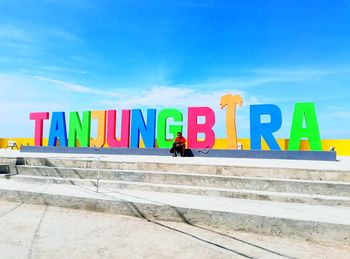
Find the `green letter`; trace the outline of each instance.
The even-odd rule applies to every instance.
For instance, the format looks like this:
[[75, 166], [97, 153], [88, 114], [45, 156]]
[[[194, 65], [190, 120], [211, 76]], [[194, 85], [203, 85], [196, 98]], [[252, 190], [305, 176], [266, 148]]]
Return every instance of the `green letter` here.
[[[322, 149], [321, 141], [317, 119], [316, 115], [315, 104], [313, 103], [296, 103], [295, 105], [289, 142], [288, 146], [288, 150], [300, 150], [300, 142], [302, 138], [308, 139], [310, 145], [310, 149], [314, 151], [321, 151]], [[305, 129], [303, 126], [304, 117], [305, 119]]]
[[[174, 109], [162, 109], [158, 115], [157, 124], [157, 143], [159, 148], [168, 148], [172, 147], [173, 140], [167, 140], [166, 136], [167, 134], [167, 121], [169, 118], [173, 118], [174, 122], [182, 122], [183, 120], [183, 115], [180, 110]], [[176, 136], [177, 132], [181, 132], [182, 130], [182, 125], [169, 125], [169, 134], [170, 132], [173, 136]]]
[[70, 112], [69, 134], [68, 145], [70, 147], [76, 147], [76, 140], [79, 139], [80, 145], [82, 147], [89, 147], [90, 142], [91, 120], [91, 113], [90, 111], [86, 111], [84, 112], [83, 113], [83, 122], [81, 122], [78, 112]]

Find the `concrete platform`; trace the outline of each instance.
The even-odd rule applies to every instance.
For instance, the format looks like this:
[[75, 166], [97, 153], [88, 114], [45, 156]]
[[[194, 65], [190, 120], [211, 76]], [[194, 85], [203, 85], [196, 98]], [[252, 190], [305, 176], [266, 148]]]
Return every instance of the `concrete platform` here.
[[[349, 159], [345, 158], [337, 162], [319, 162], [309, 161], [209, 158], [181, 158], [146, 156], [97, 156], [50, 154], [31, 153], [27, 154], [13, 151], [2, 151], [4, 155], [0, 159], [0, 170], [4, 175], [0, 179], [0, 199], [25, 203], [44, 204], [55, 206], [111, 213], [138, 217], [153, 220], [181, 221], [191, 225], [200, 224], [224, 230], [237, 230], [286, 237], [299, 237], [312, 240], [325, 241], [331, 239], [346, 243], [350, 238], [350, 211], [349, 202], [350, 196]], [[97, 193], [97, 183], [99, 181], [99, 192]]]
[[148, 163], [194, 165], [232, 166], [247, 167], [270, 168], [306, 169], [315, 170], [337, 170], [350, 172], [350, 156], [338, 156], [336, 161], [322, 161], [300, 160], [268, 159], [235, 158], [221, 158], [199, 157], [176, 157], [176, 158], [169, 156], [143, 156], [121, 155], [80, 154], [42, 153], [30, 153], [20, 152], [16, 150], [8, 150], [0, 149], [0, 157], [4, 162], [6, 158], [12, 161], [15, 159], [19, 160], [22, 158], [57, 158], [69, 160], [75, 159], [94, 160], [111, 161], [115, 162], [138, 163], [143, 162]]
[[[242, 158], [265, 159], [278, 159], [301, 160], [336, 161], [336, 152], [324, 151], [276, 151], [254, 150], [240, 150], [196, 149], [185, 149], [185, 157], [207, 157], [230, 158]], [[78, 147], [51, 147], [45, 146], [41, 147], [35, 146], [21, 146], [21, 152], [28, 153], [50, 153], [73, 154], [82, 154], [89, 155], [87, 154], [108, 155], [126, 155], [149, 156], [170, 156], [169, 149], [153, 148], [100, 148]]]
[[78, 209], [84, 209], [103, 212], [113, 213], [150, 219], [177, 221], [185, 222], [191, 224], [201, 224], [228, 230], [242, 230], [257, 233], [284, 236], [293, 236], [302, 237], [306, 239], [326, 241], [330, 239], [345, 242], [350, 239], [350, 208], [285, 203], [264, 201], [255, 201], [194, 195], [138, 191], [124, 190], [102, 189], [96, 194], [96, 188], [69, 185], [20, 183], [2, 180], [0, 184], [0, 198], [9, 201], [19, 201], [23, 203], [41, 204]]
[[[164, 187], [164, 189], [174, 187], [205, 187], [218, 190], [235, 190], [239, 189], [281, 193], [307, 194], [337, 196], [342, 196], [345, 198], [350, 198], [350, 182], [343, 181], [341, 176], [339, 181], [315, 180], [309, 180], [306, 175], [301, 179], [286, 179], [267, 177], [244, 176], [230, 175], [228, 171], [225, 175], [221, 175], [206, 173], [182, 172], [183, 173], [158, 171], [132, 170], [121, 169], [101, 169], [72, 167], [40, 166], [15, 166], [5, 167], [6, 170], [2, 170], [0, 165], [0, 171], [8, 174], [12, 174], [12, 178], [16, 180], [23, 180], [44, 181], [49, 180], [52, 182], [60, 183], [64, 179], [70, 182], [77, 180], [89, 180], [96, 183], [95, 179], [99, 176], [101, 186], [119, 186], [124, 183], [137, 187], [142, 183], [152, 186]], [[51, 165], [55, 163], [55, 160], [50, 160]], [[85, 184], [81, 181], [75, 181], [78, 183]], [[100, 164], [101, 168], [103, 168], [104, 164]]]
[[[350, 197], [309, 194], [264, 191], [240, 189], [236, 189], [204, 187], [180, 185], [158, 184], [124, 181], [117, 181], [99, 180], [99, 186], [102, 188], [110, 188], [122, 190], [129, 190], [150, 191], [159, 192], [182, 193], [217, 197], [238, 198], [242, 199], [259, 200], [300, 203], [320, 205], [337, 206], [346, 206], [350, 207]], [[97, 187], [97, 179], [77, 179], [71, 178], [51, 177], [29, 176], [17, 175], [12, 177], [16, 179], [16, 181], [37, 183], [40, 184], [45, 184], [49, 183], [54, 184], [71, 184], [79, 186]], [[9, 175], [4, 177], [9, 178]]]

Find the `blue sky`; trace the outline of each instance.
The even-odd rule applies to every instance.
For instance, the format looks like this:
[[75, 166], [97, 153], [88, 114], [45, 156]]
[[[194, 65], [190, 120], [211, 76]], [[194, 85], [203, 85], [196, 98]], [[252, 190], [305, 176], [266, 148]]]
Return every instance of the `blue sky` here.
[[328, 1], [276, 1], [196, 1], [192, 0], [162, 1], [119, 1], [49, 0], [45, 1], [17, 0], [6, 1], [0, 0], [0, 88], [1, 92], [0, 137], [32, 137], [34, 124], [29, 120], [29, 111], [79, 111], [95, 109], [149, 108], [177, 107], [185, 112], [188, 106], [210, 106], [216, 111], [216, 130], [218, 137], [225, 137], [224, 111], [219, 110], [219, 97], [228, 92], [241, 94], [245, 101], [244, 107], [237, 111], [238, 137], [249, 137], [249, 104], [272, 103], [282, 108], [283, 124], [276, 137], [288, 137], [294, 102], [307, 101], [315, 102], [322, 138], [350, 138], [350, 2], [346, 0]]

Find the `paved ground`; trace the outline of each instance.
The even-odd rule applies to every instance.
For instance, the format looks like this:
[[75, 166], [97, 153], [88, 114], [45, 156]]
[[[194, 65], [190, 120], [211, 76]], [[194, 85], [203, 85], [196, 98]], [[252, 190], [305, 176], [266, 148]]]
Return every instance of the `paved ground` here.
[[59, 195], [82, 198], [100, 199], [104, 200], [132, 202], [146, 204], [168, 205], [172, 207], [191, 208], [202, 210], [211, 210], [235, 213], [298, 220], [350, 225], [350, 207], [342, 207], [304, 204], [257, 200], [237, 199], [222, 197], [214, 197], [203, 195], [195, 195], [176, 193], [155, 192], [134, 190], [120, 189], [116, 190], [107, 188], [100, 188], [98, 194], [95, 187], [62, 184], [21, 182], [5, 180], [0, 180], [0, 189], [5, 190], [26, 191], [40, 194]]
[[[350, 156], [337, 156], [338, 161], [317, 161], [295, 160], [269, 159], [257, 159], [235, 158], [216, 158], [194, 157], [186, 157], [182, 158], [180, 157], [148, 156], [140, 156], [118, 155], [103, 155], [100, 160], [126, 162], [146, 162], [169, 163], [195, 164], [202, 165], [223, 165], [257, 167], [290, 168], [324, 170], [343, 170], [350, 171]], [[19, 156], [26, 157], [62, 158], [72, 159], [76, 158], [83, 159], [97, 159], [98, 155], [75, 154], [41, 153], [22, 153], [16, 150], [8, 150], [0, 149], [0, 157], [15, 157]]]
[[14, 203], [0, 201], [0, 258], [7, 258], [142, 258], [277, 258], [349, 258], [350, 252], [350, 245], [325, 243], [314, 243], [296, 239], [280, 238], [240, 232], [217, 232], [213, 229], [190, 226], [182, 223], [166, 222], [150, 222], [137, 218], [43, 206]]

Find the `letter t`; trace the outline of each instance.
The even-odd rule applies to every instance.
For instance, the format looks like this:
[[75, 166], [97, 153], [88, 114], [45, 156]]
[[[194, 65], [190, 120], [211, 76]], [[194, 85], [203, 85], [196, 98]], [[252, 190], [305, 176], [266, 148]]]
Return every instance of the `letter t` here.
[[35, 131], [34, 140], [35, 146], [42, 146], [43, 138], [43, 125], [44, 127], [43, 120], [49, 119], [49, 113], [47, 112], [39, 112], [35, 113], [30, 113], [30, 120], [34, 120], [35, 122]]

